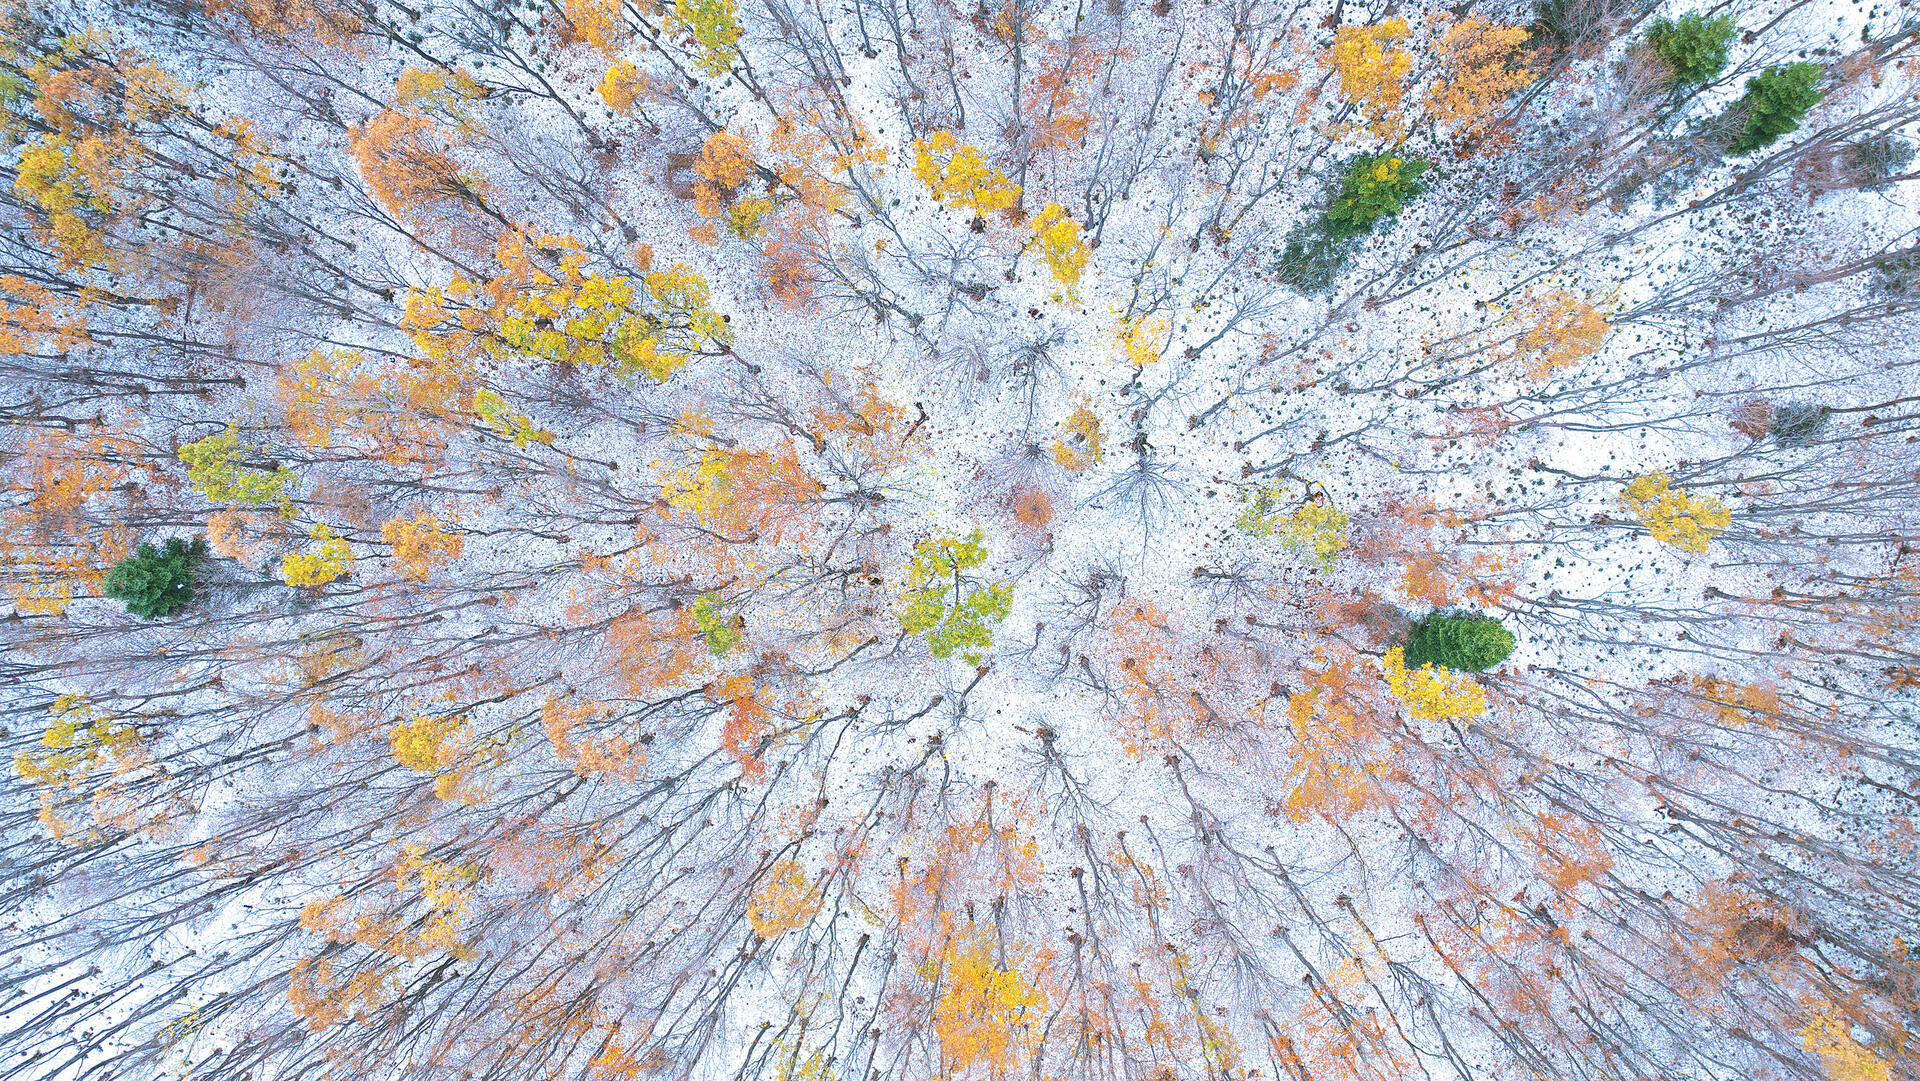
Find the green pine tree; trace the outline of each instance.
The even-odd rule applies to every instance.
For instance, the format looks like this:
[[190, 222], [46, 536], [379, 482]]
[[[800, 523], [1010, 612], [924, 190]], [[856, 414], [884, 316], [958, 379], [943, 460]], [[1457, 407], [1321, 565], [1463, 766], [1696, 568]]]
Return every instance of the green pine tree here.
[[1746, 94], [1735, 107], [1746, 117], [1744, 126], [1729, 148], [1732, 154], [1744, 154], [1769, 146], [1783, 136], [1797, 129], [1807, 112], [1823, 98], [1824, 92], [1818, 85], [1823, 73], [1821, 66], [1810, 61], [1770, 67], [1748, 81]]
[[130, 613], [148, 619], [165, 617], [189, 602], [193, 594], [193, 580], [198, 563], [206, 556], [207, 547], [203, 540], [196, 538], [190, 544], [177, 537], [165, 541], [164, 552], [147, 543], [141, 543], [134, 554], [119, 562], [109, 571], [104, 584], [104, 596], [125, 602]]
[[1478, 672], [1487, 670], [1509, 656], [1515, 645], [1515, 638], [1498, 619], [1478, 614], [1462, 615], [1435, 613], [1414, 626], [1405, 649], [1404, 662], [1410, 669], [1430, 664], [1460, 671]]
[[1655, 20], [1648, 29], [1648, 37], [1656, 53], [1671, 66], [1673, 72], [1671, 85], [1694, 85], [1707, 83], [1720, 74], [1728, 64], [1731, 42], [1736, 31], [1735, 20], [1730, 16], [1708, 18], [1699, 14], [1688, 14], [1677, 20], [1662, 18]]

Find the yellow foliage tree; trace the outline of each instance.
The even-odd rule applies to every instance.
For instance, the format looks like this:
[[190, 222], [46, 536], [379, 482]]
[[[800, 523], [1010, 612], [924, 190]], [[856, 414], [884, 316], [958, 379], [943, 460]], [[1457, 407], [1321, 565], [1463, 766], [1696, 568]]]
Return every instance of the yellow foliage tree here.
[[1587, 298], [1571, 290], [1558, 289], [1519, 304], [1506, 319], [1523, 327], [1513, 340], [1512, 357], [1535, 380], [1545, 379], [1557, 371], [1597, 353], [1612, 330], [1610, 322]]
[[1375, 135], [1397, 141], [1404, 133], [1404, 123], [1399, 113], [1405, 91], [1404, 81], [1413, 68], [1410, 53], [1395, 44], [1407, 36], [1410, 28], [1406, 18], [1394, 17], [1370, 26], [1345, 25], [1337, 29], [1334, 43], [1323, 60], [1326, 67], [1338, 75], [1341, 97], [1360, 111]]
[[1405, 704], [1413, 718], [1421, 720], [1459, 720], [1485, 715], [1488, 707], [1484, 691], [1471, 674], [1437, 667], [1429, 663], [1411, 671], [1405, 664], [1404, 647], [1396, 646], [1388, 650], [1383, 662], [1388, 685], [1393, 695]]
[[1619, 505], [1644, 526], [1659, 541], [1683, 551], [1698, 553], [1706, 551], [1712, 539], [1727, 528], [1731, 519], [1730, 509], [1718, 499], [1708, 496], [1697, 497], [1671, 488], [1671, 476], [1664, 472], [1654, 472], [1635, 478], [1619, 497]]
[[597, 85], [597, 91], [608, 107], [619, 113], [626, 113], [647, 90], [650, 84], [648, 75], [636, 66], [626, 61], [616, 61], [607, 70]]
[[1805, 1049], [1820, 1056], [1831, 1081], [1889, 1081], [1891, 1064], [1868, 1047], [1853, 1038], [1850, 1025], [1842, 1014], [1831, 1005], [1823, 1004], [1814, 1009], [1800, 1032]]
[[820, 905], [819, 899], [813, 896], [804, 871], [796, 860], [788, 859], [776, 864], [753, 891], [747, 915], [755, 934], [762, 939], [771, 939], [806, 925]]
[[933, 1011], [933, 1024], [940, 1043], [945, 1076], [963, 1075], [978, 1069], [993, 1078], [1004, 1078], [1020, 1068], [1036, 1050], [1048, 997], [1018, 966], [1002, 967], [985, 937], [956, 942], [949, 940], [930, 965], [941, 986]]
[[460, 715], [442, 716], [418, 714], [389, 731], [389, 745], [395, 760], [409, 770], [435, 776], [434, 793], [441, 800], [458, 801], [471, 805], [481, 802], [484, 793], [468, 783], [474, 770], [480, 764], [479, 749], [473, 745], [468, 719]]
[[1001, 172], [988, 166], [978, 148], [968, 144], [960, 144], [951, 131], [937, 131], [915, 140], [914, 172], [935, 199], [952, 207], [971, 210], [977, 215], [1013, 207], [1018, 203], [1022, 188], [1011, 183]]
[[1171, 321], [1165, 316], [1134, 315], [1122, 317], [1116, 335], [1123, 359], [1136, 367], [1143, 367], [1160, 359], [1165, 339], [1170, 335]]
[[1067, 287], [1070, 296], [1074, 293], [1089, 257], [1089, 248], [1081, 236], [1080, 225], [1057, 203], [1048, 203], [1033, 220], [1034, 237], [1043, 258], [1056, 281]]
[[283, 557], [280, 570], [283, 580], [289, 585], [299, 587], [316, 587], [336, 580], [349, 572], [354, 559], [349, 543], [324, 523], [315, 523], [310, 533], [311, 540], [318, 542], [319, 548], [303, 552], [290, 553]]
[[1080, 472], [1104, 460], [1104, 439], [1099, 418], [1087, 404], [1081, 403], [1070, 415], [1064, 425], [1067, 434], [1052, 444], [1051, 455], [1058, 464], [1072, 472]]

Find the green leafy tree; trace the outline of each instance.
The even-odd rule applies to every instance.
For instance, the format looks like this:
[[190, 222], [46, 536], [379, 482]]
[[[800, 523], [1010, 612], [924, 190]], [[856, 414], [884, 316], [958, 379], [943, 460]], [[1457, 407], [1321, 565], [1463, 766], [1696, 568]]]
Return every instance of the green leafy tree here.
[[1341, 191], [1326, 213], [1327, 235], [1336, 241], [1361, 236], [1371, 231], [1379, 221], [1397, 216], [1405, 204], [1422, 190], [1418, 181], [1432, 163], [1417, 157], [1405, 158], [1384, 153], [1359, 155], [1350, 165], [1342, 180]]
[[243, 464], [256, 454], [255, 449], [241, 444], [236, 429], [229, 427], [222, 431], [180, 447], [176, 455], [188, 468], [189, 479], [195, 489], [213, 503], [256, 505], [279, 502], [283, 517], [291, 518], [293, 511], [289, 489], [295, 478], [291, 470], [282, 465], [269, 470]]
[[743, 636], [741, 629], [745, 621], [739, 616], [728, 617], [721, 611], [721, 599], [718, 594], [709, 592], [701, 595], [695, 601], [692, 611], [696, 626], [704, 636], [710, 652], [715, 656], [724, 656]]
[[1650, 25], [1647, 36], [1655, 52], [1672, 67], [1671, 85], [1695, 85], [1709, 82], [1726, 68], [1730, 57], [1730, 45], [1736, 30], [1735, 20], [1730, 16], [1709, 18], [1694, 12], [1675, 20], [1660, 17]]
[[1769, 67], [1748, 81], [1746, 94], [1734, 108], [1745, 116], [1745, 124], [1730, 146], [1730, 153], [1744, 154], [1769, 146], [1782, 136], [1796, 130], [1808, 111], [1822, 100], [1824, 92], [1818, 85], [1824, 71], [1820, 65], [1805, 61]]
[[992, 643], [993, 630], [1011, 611], [1012, 582], [977, 583], [962, 573], [985, 562], [982, 531], [975, 530], [964, 540], [948, 537], [930, 539], [918, 543], [909, 570], [909, 602], [901, 617], [902, 630], [911, 635], [923, 635], [934, 658], [944, 659], [959, 651], [968, 664], [978, 664]]
[[1479, 614], [1452, 614], [1434, 613], [1413, 627], [1404, 654], [1406, 665], [1411, 669], [1430, 664], [1460, 671], [1478, 672], [1485, 671], [1509, 656], [1515, 645], [1514, 635], [1497, 619]]
[[1317, 570], [1322, 573], [1330, 572], [1337, 557], [1347, 546], [1349, 519], [1347, 514], [1328, 503], [1311, 501], [1296, 502], [1288, 512], [1281, 513], [1286, 497], [1282, 484], [1272, 484], [1243, 492], [1244, 510], [1235, 523], [1238, 529], [1255, 537], [1276, 538], [1290, 551], [1309, 553]]
[[149, 543], [141, 543], [134, 554], [122, 560], [110, 570], [104, 581], [104, 596], [125, 602], [128, 612], [146, 619], [165, 617], [188, 603], [193, 596], [193, 582], [197, 566], [207, 553], [206, 543], [197, 537], [190, 543], [178, 538], [169, 538], [161, 551]]

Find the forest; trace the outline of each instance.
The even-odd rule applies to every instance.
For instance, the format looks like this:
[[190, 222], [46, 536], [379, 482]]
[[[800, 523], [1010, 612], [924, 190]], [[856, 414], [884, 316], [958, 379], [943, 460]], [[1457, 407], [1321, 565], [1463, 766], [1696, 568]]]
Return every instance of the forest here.
[[0, 1081], [1904, 1081], [1920, 1074], [1920, 1], [1859, 0], [0, 0]]

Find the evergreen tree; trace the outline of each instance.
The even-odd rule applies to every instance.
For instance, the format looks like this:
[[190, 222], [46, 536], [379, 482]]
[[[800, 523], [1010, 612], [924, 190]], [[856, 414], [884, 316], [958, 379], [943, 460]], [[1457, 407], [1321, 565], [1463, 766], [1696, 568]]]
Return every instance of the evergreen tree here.
[[1432, 163], [1419, 157], [1404, 158], [1384, 153], [1364, 154], [1354, 159], [1343, 178], [1341, 191], [1326, 213], [1327, 235], [1334, 240], [1345, 240], [1366, 234], [1383, 218], [1390, 219], [1397, 216], [1406, 202], [1420, 193], [1419, 179]]
[[193, 579], [198, 564], [206, 555], [207, 547], [203, 540], [196, 538], [190, 544], [178, 538], [169, 538], [162, 552], [149, 543], [141, 543], [135, 553], [113, 567], [105, 578], [104, 596], [125, 602], [130, 613], [150, 620], [169, 615], [190, 601], [193, 593]]
[[1658, 19], [1649, 27], [1648, 38], [1657, 54], [1672, 67], [1671, 85], [1695, 85], [1709, 82], [1724, 70], [1729, 60], [1729, 48], [1736, 29], [1735, 20], [1730, 16], [1710, 18], [1697, 14], [1688, 14], [1677, 20]]
[[1435, 613], [1414, 626], [1410, 633], [1404, 656], [1405, 666], [1415, 669], [1430, 664], [1460, 671], [1481, 672], [1499, 663], [1513, 652], [1515, 638], [1498, 619], [1478, 614], [1459, 615]]
[[1811, 61], [1770, 67], [1748, 81], [1746, 94], [1736, 106], [1746, 117], [1743, 128], [1730, 147], [1730, 153], [1743, 154], [1769, 146], [1782, 136], [1796, 130], [1805, 115], [1825, 94], [1818, 84], [1824, 69]]

